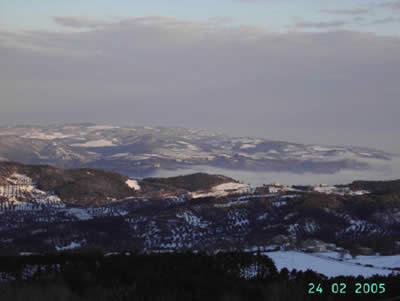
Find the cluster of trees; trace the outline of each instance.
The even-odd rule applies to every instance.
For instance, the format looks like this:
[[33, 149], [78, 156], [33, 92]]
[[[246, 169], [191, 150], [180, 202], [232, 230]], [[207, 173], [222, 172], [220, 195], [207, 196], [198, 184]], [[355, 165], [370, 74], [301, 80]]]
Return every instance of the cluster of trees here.
[[358, 189], [366, 190], [372, 193], [377, 194], [385, 194], [397, 192], [400, 192], [400, 180], [394, 180], [392, 181], [355, 181], [350, 184], [350, 188], [351, 188], [355, 190], [360, 190]]
[[351, 254], [358, 255], [363, 253], [359, 250], [363, 247], [369, 248], [376, 252], [377, 252], [384, 256], [397, 254], [399, 249], [397, 245], [398, 237], [393, 235], [387, 235], [373, 234], [369, 236], [358, 240], [348, 240], [337, 243], [344, 248], [350, 251]]
[[212, 175], [204, 173], [196, 173], [189, 175], [165, 178], [147, 178], [142, 180], [141, 185], [146, 189], [163, 188], [168, 191], [180, 189], [191, 191], [204, 190], [208, 190], [217, 185], [222, 184], [228, 182], [237, 182], [230, 178], [224, 176], [216, 175]]
[[[166, 300], [231, 300], [277, 300], [377, 300], [398, 296], [400, 292], [400, 279], [396, 276], [381, 277], [377, 276], [369, 279], [347, 277], [327, 278], [311, 271], [290, 271], [283, 269], [278, 273], [273, 262], [268, 257], [242, 253], [222, 253], [212, 256], [188, 253], [183, 254], [145, 255], [138, 254], [105, 256], [97, 251], [87, 253], [77, 253], [22, 257], [0, 257], [0, 268], [2, 277], [7, 273], [14, 276], [17, 280], [0, 283], [0, 300], [91, 300]], [[385, 293], [381, 294], [373, 293], [354, 294], [354, 286], [356, 282], [363, 283], [384, 283]], [[345, 283], [347, 288], [345, 295], [331, 290], [334, 282]], [[39, 267], [28, 279], [21, 279], [26, 267]], [[255, 265], [258, 272], [253, 272], [251, 280], [243, 276], [243, 270], [254, 270]], [[310, 282], [320, 286], [321, 290], [310, 291]]]

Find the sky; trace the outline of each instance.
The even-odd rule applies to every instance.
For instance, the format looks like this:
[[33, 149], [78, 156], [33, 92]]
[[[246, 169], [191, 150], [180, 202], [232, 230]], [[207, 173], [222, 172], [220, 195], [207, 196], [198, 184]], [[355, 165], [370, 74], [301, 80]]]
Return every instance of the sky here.
[[341, 0], [331, 1], [309, 0], [210, 0], [196, 1], [154, 0], [144, 1], [120, 0], [106, 1], [3, 0], [0, 5], [0, 124], [40, 124], [88, 121], [111, 124], [178, 126], [200, 129], [208, 129], [236, 136], [251, 136], [305, 143], [368, 146], [400, 154], [400, 118], [400, 0]]

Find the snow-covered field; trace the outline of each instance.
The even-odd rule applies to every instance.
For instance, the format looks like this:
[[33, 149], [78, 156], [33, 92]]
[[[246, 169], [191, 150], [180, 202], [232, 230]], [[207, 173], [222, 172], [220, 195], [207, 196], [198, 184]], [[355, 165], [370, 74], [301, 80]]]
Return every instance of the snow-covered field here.
[[116, 146], [113, 142], [108, 140], [102, 139], [100, 140], [96, 140], [90, 141], [83, 143], [77, 144], [73, 144], [70, 146], [79, 147], [105, 147]]
[[[367, 265], [371, 265], [375, 267], [384, 268], [400, 268], [400, 255], [384, 256], [367, 256], [359, 255], [353, 258], [348, 254], [342, 258], [347, 262], [357, 264]], [[331, 251], [330, 252], [318, 253], [318, 256], [335, 259], [339, 259], [341, 255], [337, 252]]]
[[[384, 269], [383, 266], [394, 267], [393, 263], [400, 263], [400, 256], [390, 256], [386, 257], [372, 256], [361, 256], [354, 260], [339, 261], [328, 257], [329, 253], [323, 253], [309, 254], [296, 251], [278, 251], [263, 253], [273, 260], [278, 270], [285, 268], [289, 270], [295, 269], [298, 270], [305, 271], [309, 269], [325, 275], [329, 277], [341, 276], [356, 276], [360, 275], [367, 277], [377, 274], [382, 275], [388, 275], [392, 273], [392, 270]], [[356, 264], [356, 262], [363, 264], [377, 264], [373, 267], [368, 267]]]
[[399, 255], [396, 255], [392, 256], [358, 256], [354, 259], [348, 260], [350, 262], [365, 264], [373, 265], [374, 267], [391, 268], [400, 268], [400, 257]]
[[231, 182], [227, 183], [226, 183], [218, 185], [213, 187], [211, 192], [201, 193], [192, 193], [192, 197], [195, 198], [205, 197], [214, 196], [218, 197], [223, 196], [225, 196], [232, 192], [239, 193], [244, 192], [251, 188], [249, 185]]
[[49, 133], [51, 134], [41, 133], [42, 132], [37, 133], [33, 132], [35, 133], [29, 133], [21, 137], [26, 138], [34, 139], [47, 140], [61, 139], [73, 137], [76, 135], [68, 134], [64, 134], [59, 132]]

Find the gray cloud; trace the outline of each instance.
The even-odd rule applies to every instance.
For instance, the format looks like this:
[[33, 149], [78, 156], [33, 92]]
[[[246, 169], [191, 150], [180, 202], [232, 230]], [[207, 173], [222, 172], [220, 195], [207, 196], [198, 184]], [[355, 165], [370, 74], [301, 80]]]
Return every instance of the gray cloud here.
[[353, 9], [345, 9], [327, 10], [323, 10], [320, 12], [325, 13], [331, 14], [346, 15], [361, 15], [370, 13], [370, 9], [355, 8]]
[[237, 20], [236, 19], [229, 17], [212, 17], [208, 19], [209, 22], [217, 24], [228, 24], [233, 23]]
[[396, 10], [399, 10], [400, 8], [400, 1], [398, 0], [394, 0], [396, 1], [391, 1], [383, 3], [378, 4], [380, 5], [380, 6]]
[[68, 27], [81, 28], [86, 28], [84, 27], [92, 28], [104, 26], [109, 25], [112, 23], [107, 21], [90, 18], [82, 17], [63, 17], [57, 16], [53, 18], [54, 22], [60, 25]]
[[333, 144], [355, 144], [400, 150], [399, 142], [395, 138], [400, 127], [399, 113], [400, 39], [393, 37], [381, 37], [373, 34], [345, 31], [310, 33], [269, 33], [261, 28], [249, 26], [227, 26], [210, 22], [185, 21], [158, 16], [154, 17], [122, 19], [114, 23], [79, 32], [0, 32], [0, 87], [2, 102], [0, 117], [1, 123], [61, 122], [88, 121], [130, 124], [175, 125], [216, 130], [236, 135], [262, 136], [274, 139]]
[[333, 21], [319, 22], [305, 21], [301, 21], [303, 22], [299, 22], [295, 23], [295, 27], [298, 28], [313, 28], [322, 29], [329, 28], [340, 27], [346, 25], [347, 23], [343, 21]]
[[387, 24], [394, 23], [398, 23], [400, 22], [400, 18], [392, 17], [387, 17], [385, 18], [377, 19], [372, 21], [370, 24], [372, 25]]
[[366, 20], [366, 18], [362, 17], [357, 17], [353, 18], [353, 21], [356, 22], [362, 22]]

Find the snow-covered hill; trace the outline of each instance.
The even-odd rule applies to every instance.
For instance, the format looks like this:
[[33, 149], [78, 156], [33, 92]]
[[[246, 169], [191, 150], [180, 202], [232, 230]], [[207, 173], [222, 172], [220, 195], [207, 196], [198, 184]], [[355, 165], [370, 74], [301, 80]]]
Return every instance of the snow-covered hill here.
[[6, 127], [0, 128], [0, 157], [8, 160], [12, 160], [30, 164], [45, 163], [68, 168], [87, 166], [107, 169], [128, 174], [150, 172], [161, 169], [166, 170], [174, 170], [196, 166], [205, 166], [247, 171], [276, 171], [330, 173], [345, 169], [356, 170], [368, 168], [368, 163], [390, 160], [392, 155], [377, 150], [355, 147], [308, 145], [255, 138], [235, 138], [204, 131], [198, 131], [179, 128], [147, 127], [119, 127], [104, 125], [84, 124], [45, 126], [44, 127], [26, 126]]

